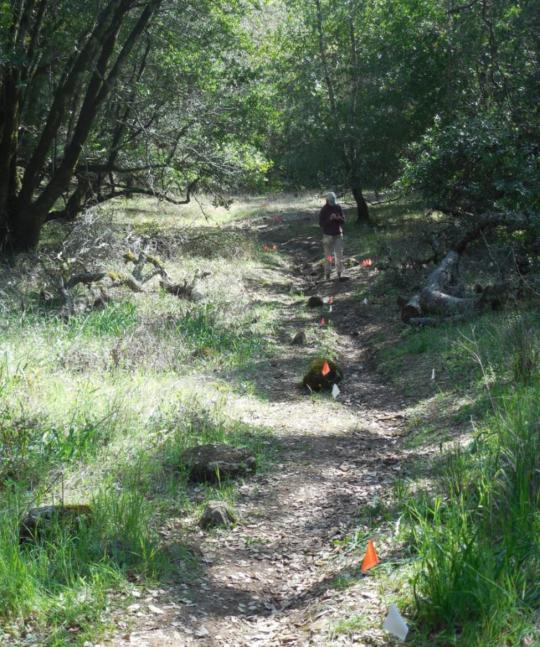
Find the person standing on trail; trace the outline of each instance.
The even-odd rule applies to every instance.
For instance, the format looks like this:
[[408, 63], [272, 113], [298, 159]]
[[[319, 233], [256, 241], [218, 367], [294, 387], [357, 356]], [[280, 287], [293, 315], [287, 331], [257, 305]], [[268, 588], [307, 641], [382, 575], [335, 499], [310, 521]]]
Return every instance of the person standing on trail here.
[[319, 224], [321, 228], [323, 236], [324, 260], [324, 278], [329, 280], [332, 266], [332, 259], [335, 259], [335, 263], [338, 279], [341, 280], [343, 268], [343, 228], [345, 219], [342, 207], [336, 201], [336, 194], [330, 191], [326, 195], [326, 203], [322, 208], [319, 215]]

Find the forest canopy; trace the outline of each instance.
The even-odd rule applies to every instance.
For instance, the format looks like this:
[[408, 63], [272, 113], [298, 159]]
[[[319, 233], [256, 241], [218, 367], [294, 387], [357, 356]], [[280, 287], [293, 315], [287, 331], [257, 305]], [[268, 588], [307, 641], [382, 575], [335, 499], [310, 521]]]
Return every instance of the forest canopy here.
[[88, 207], [119, 196], [150, 195], [181, 204], [197, 192], [211, 194], [219, 203], [234, 191], [281, 187], [330, 187], [355, 197], [359, 221], [370, 222], [365, 188], [381, 191], [390, 187], [420, 192], [429, 206], [456, 214], [478, 214], [491, 210], [537, 211], [540, 198], [538, 183], [540, 135], [539, 88], [540, 13], [535, 0], [387, 0], [383, 2], [314, 0], [260, 1], [111, 0], [86, 3], [44, 0], [0, 2], [0, 243], [5, 250], [31, 249], [38, 243], [43, 225], [53, 219], [71, 220]]

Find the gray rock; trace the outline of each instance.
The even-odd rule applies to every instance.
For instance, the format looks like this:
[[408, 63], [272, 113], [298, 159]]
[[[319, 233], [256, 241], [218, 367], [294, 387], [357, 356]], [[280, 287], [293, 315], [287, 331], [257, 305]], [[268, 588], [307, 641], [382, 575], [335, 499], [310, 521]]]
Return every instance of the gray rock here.
[[90, 519], [92, 514], [91, 506], [85, 505], [49, 505], [30, 509], [22, 521], [19, 528], [19, 539], [21, 543], [31, 541], [35, 541], [51, 532], [54, 528], [59, 526], [63, 528], [69, 527], [75, 529]]
[[188, 467], [189, 479], [193, 482], [218, 482], [225, 479], [241, 477], [253, 474], [256, 469], [256, 459], [247, 449], [234, 447], [224, 444], [208, 444], [188, 448], [182, 455], [182, 461]]
[[206, 530], [212, 528], [223, 527], [227, 528], [236, 522], [236, 516], [232, 510], [223, 501], [209, 501], [199, 521], [200, 527]]

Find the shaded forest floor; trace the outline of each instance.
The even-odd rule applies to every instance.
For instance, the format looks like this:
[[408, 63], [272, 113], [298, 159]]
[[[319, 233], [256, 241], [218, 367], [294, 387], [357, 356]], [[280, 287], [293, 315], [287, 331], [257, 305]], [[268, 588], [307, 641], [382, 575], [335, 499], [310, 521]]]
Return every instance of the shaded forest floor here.
[[[0, 476], [8, 485], [0, 494], [7, 521], [0, 536], [0, 562], [4, 583], [0, 643], [20, 647], [39, 645], [239, 646], [246, 645], [394, 645], [381, 626], [390, 604], [396, 602], [408, 619], [414, 645], [473, 644], [434, 634], [415, 619], [411, 578], [419, 565], [405, 513], [415, 496], [436, 491], [454, 448], [464, 447], [493, 404], [493, 383], [509, 384], [508, 354], [502, 341], [512, 335], [513, 316], [487, 314], [461, 326], [414, 330], [401, 324], [395, 297], [416, 291], [428, 269], [413, 260], [430, 254], [429, 234], [446, 225], [409, 202], [374, 207], [375, 229], [355, 226], [351, 209], [346, 232], [347, 282], [322, 281], [320, 235], [316, 220], [320, 200], [304, 196], [280, 196], [272, 200], [250, 199], [225, 210], [205, 207], [205, 219], [192, 207], [180, 210], [148, 201], [121, 203], [74, 226], [63, 244], [53, 223], [42, 246], [40, 264], [31, 256], [3, 269], [1, 299], [4, 311], [0, 389], [3, 395], [2, 439], [8, 450], [0, 463]], [[174, 282], [195, 281], [191, 300], [164, 293], [155, 277], [135, 294], [123, 287], [107, 287], [109, 301], [65, 317], [56, 297], [44, 299], [55, 272], [71, 270], [69, 258], [78, 257], [87, 269], [105, 268], [114, 278], [126, 273], [125, 253], [144, 250], [159, 257]], [[97, 535], [67, 535], [13, 555], [13, 543], [22, 510], [59, 501], [91, 504], [103, 522]], [[180, 457], [184, 448], [214, 440], [252, 449], [260, 465], [254, 477], [215, 485], [191, 485]], [[311, 360], [327, 356], [341, 363], [345, 375], [339, 396], [308, 393], [298, 386]], [[219, 499], [236, 508], [238, 523], [230, 529], [202, 531], [197, 523], [207, 501]], [[473, 247], [461, 270], [477, 282], [488, 274], [484, 252]], [[365, 577], [359, 573], [368, 538], [374, 540], [382, 563]], [[332, 307], [307, 308], [308, 296], [333, 297]], [[303, 330], [306, 343], [294, 346], [291, 339]], [[85, 303], [89, 291], [80, 287], [74, 296]], [[14, 438], [10, 429], [27, 430]]]

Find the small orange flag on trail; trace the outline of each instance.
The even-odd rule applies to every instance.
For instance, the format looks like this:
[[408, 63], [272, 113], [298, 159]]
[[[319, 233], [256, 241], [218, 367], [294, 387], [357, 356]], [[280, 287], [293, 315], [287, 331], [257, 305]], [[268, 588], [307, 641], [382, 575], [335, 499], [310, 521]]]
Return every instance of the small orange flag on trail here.
[[330, 256], [326, 256], [326, 259], [328, 263], [332, 263], [333, 260], [333, 256], [329, 255]]
[[326, 322], [325, 321], [324, 316], [322, 319], [321, 317], [320, 324], [321, 327], [325, 325]]
[[380, 563], [376, 552], [374, 544], [372, 540], [368, 540], [367, 550], [361, 566], [361, 572], [366, 573], [370, 569]]
[[325, 361], [322, 367], [322, 375], [324, 376], [328, 375], [331, 371], [331, 369], [328, 363], [328, 361]]

